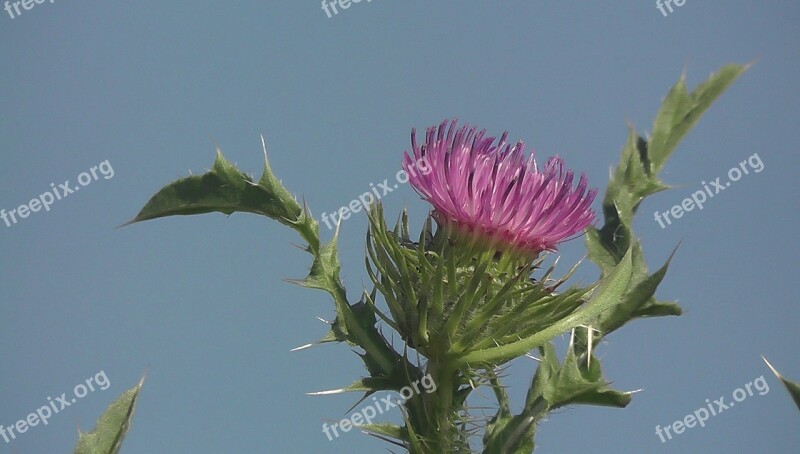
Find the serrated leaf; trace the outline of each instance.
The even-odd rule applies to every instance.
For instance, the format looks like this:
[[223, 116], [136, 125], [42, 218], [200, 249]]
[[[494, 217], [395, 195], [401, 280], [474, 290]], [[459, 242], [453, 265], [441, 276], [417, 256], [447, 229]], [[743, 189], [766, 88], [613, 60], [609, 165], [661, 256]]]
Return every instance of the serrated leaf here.
[[[658, 286], [665, 276], [674, 253], [658, 271], [644, 278], [637, 278], [638, 282], [631, 286], [622, 297], [622, 302], [599, 316], [597, 322], [592, 325], [597, 327], [601, 333], [606, 334], [617, 329], [635, 317], [646, 315], [657, 315], [656, 309], [666, 309], [666, 304], [655, 303], [654, 295]], [[638, 253], [634, 261], [643, 260]], [[639, 312], [649, 304], [649, 308], [643, 313]], [[643, 263], [642, 266], [637, 267], [639, 271], [644, 271]], [[677, 305], [673, 305], [670, 309], [674, 310]]]
[[116, 454], [119, 450], [124, 437], [130, 428], [137, 398], [144, 381], [144, 376], [138, 384], [121, 395], [119, 399], [110, 405], [106, 411], [99, 419], [94, 429], [88, 433], [79, 433], [79, 440], [73, 454]]
[[397, 370], [419, 374], [418, 369], [409, 362], [407, 358], [396, 351], [376, 327], [377, 319], [374, 307], [363, 301], [352, 305], [348, 302], [346, 292], [339, 276], [339, 263], [337, 247], [338, 225], [332, 240], [326, 244], [321, 243], [317, 224], [306, 205], [301, 206], [272, 173], [266, 154], [266, 145], [264, 175], [256, 182], [225, 159], [219, 151], [213, 168], [204, 175], [182, 178], [166, 186], [154, 195], [130, 223], [176, 215], [189, 215], [214, 212], [229, 214], [236, 212], [245, 212], [263, 215], [276, 220], [296, 230], [309, 245], [305, 250], [313, 256], [312, 266], [306, 279], [288, 281], [305, 287], [324, 290], [333, 298], [337, 315], [329, 331], [320, 342], [344, 341], [363, 350], [359, 354], [373, 378], [381, 379], [394, 378]]
[[711, 75], [708, 80], [699, 85], [691, 94], [687, 93], [685, 82], [683, 75], [664, 100], [654, 123], [652, 137], [649, 142], [649, 157], [651, 164], [651, 171], [654, 175], [660, 171], [667, 159], [678, 144], [698, 121], [702, 115], [736, 78], [749, 68], [749, 65], [728, 65]]
[[599, 361], [593, 356], [587, 366], [586, 360], [580, 360], [571, 345], [563, 363], [559, 363], [555, 350], [551, 343], [547, 343], [540, 351], [540, 362], [526, 398], [526, 408], [532, 405], [537, 399], [542, 398], [548, 402], [548, 411], [571, 404], [581, 404], [605, 406], [624, 408], [631, 400], [630, 393], [610, 389], [602, 374]]
[[245, 212], [263, 215], [290, 226], [299, 221], [303, 212], [302, 207], [272, 175], [269, 167], [265, 167], [265, 173], [260, 183], [255, 183], [250, 176], [240, 171], [222, 156], [221, 151], [217, 150], [217, 157], [211, 170], [203, 175], [194, 175], [180, 179], [166, 186], [156, 193], [129, 224], [168, 216], [183, 215], [191, 215], [218, 212], [229, 215], [235, 212]]
[[584, 404], [624, 408], [630, 401], [630, 394], [610, 389], [600, 370], [600, 363], [596, 358], [592, 358], [587, 368], [579, 361], [571, 347], [563, 363], [559, 363], [555, 350], [551, 342], [546, 342], [540, 349], [539, 365], [529, 388], [523, 409], [519, 414], [512, 416], [506, 413], [500, 412], [489, 422], [484, 439], [484, 454], [507, 454], [512, 453], [527, 454], [533, 451], [536, 423], [549, 411], [572, 404]]
[[588, 368], [578, 363], [578, 359], [573, 349], [570, 349], [560, 369], [552, 377], [545, 388], [543, 397], [550, 403], [550, 408], [554, 409], [573, 404], [583, 404], [609, 406], [624, 408], [631, 400], [630, 394], [610, 389], [602, 374], [599, 361], [593, 356], [590, 361]]
[[[660, 271], [650, 276], [641, 253], [641, 247], [632, 230], [633, 217], [644, 198], [669, 188], [658, 179], [658, 174], [677, 145], [698, 121], [701, 116], [722, 93], [748, 66], [731, 65], [723, 67], [689, 94], [683, 75], [664, 99], [654, 122], [652, 137], [648, 140], [641, 137], [631, 127], [618, 165], [612, 174], [603, 199], [604, 225], [599, 229], [588, 229], [585, 240], [589, 259], [600, 267], [602, 276], [608, 275], [626, 250], [633, 249], [632, 273], [626, 297], [626, 303], [616, 307], [612, 313], [602, 314], [598, 323], [601, 337], [618, 328], [634, 318], [681, 314], [681, 308], [675, 303], [656, 302], [654, 295], [657, 286], [663, 276], [659, 277]], [[586, 336], [579, 338], [579, 351], [586, 351]]]

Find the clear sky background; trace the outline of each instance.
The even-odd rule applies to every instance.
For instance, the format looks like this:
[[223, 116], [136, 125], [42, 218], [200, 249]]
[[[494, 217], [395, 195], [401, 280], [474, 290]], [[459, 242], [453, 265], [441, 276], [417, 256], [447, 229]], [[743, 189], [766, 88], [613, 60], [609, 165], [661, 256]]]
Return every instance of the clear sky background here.
[[[332, 212], [385, 179], [393, 180], [412, 127], [422, 128], [452, 116], [525, 141], [543, 158], [558, 152], [572, 168], [586, 171], [594, 187], [604, 187], [631, 125], [647, 132], [662, 98], [684, 70], [692, 87], [724, 64], [757, 61], [710, 110], [675, 153], [661, 177], [676, 188], [645, 201], [635, 226], [652, 269], [660, 266], [677, 244], [682, 244], [658, 296], [679, 301], [687, 313], [683, 317], [638, 321], [609, 337], [599, 348], [607, 377], [621, 390], [641, 389], [627, 409], [580, 407], [562, 410], [540, 425], [537, 453], [663, 453], [798, 452], [800, 413], [758, 356], [763, 353], [787, 376], [799, 381], [797, 280], [798, 219], [800, 8], [796, 1], [688, 1], [665, 18], [652, 1], [487, 2], [364, 1], [328, 18], [317, 0], [262, 2], [57, 0], [43, 3], [13, 19], [0, 10], [0, 208], [11, 210], [66, 180], [107, 160], [115, 172], [9, 227], [0, 222], [0, 424], [8, 426], [102, 370], [112, 386], [93, 393], [7, 444], [0, 438], [0, 453], [47, 454], [71, 451], [78, 427], [87, 431], [110, 402], [148, 371], [133, 426], [122, 450], [126, 453], [313, 453], [385, 452], [390, 445], [353, 431], [330, 443], [320, 430], [322, 422], [340, 419], [359, 396], [309, 397], [304, 393], [347, 385], [363, 371], [357, 356], [340, 344], [291, 353], [290, 348], [318, 339], [326, 329], [315, 317], [332, 318], [333, 307], [326, 295], [289, 285], [281, 279], [303, 277], [310, 263], [293, 231], [263, 218], [241, 214], [163, 219], [119, 229], [165, 183], [212, 166], [215, 143], [243, 170], [258, 174], [262, 164], [259, 133], [267, 135], [274, 172], [317, 213]], [[653, 219], [654, 210], [665, 211], [756, 152], [765, 165], [663, 230]], [[770, 392], [757, 394], [663, 444], [653, 431], [690, 413], [764, 375]], [[340, 247], [345, 284], [354, 300], [369, 280], [363, 268], [365, 216], [361, 213], [343, 222]], [[428, 208], [407, 184], [383, 198], [390, 220], [406, 205], [417, 228]], [[522, 359], [512, 367], [509, 384], [519, 405], [536, 364]], [[562, 264], [583, 256], [582, 239], [564, 245]], [[584, 284], [596, 278], [597, 270], [587, 262], [575, 278]]]

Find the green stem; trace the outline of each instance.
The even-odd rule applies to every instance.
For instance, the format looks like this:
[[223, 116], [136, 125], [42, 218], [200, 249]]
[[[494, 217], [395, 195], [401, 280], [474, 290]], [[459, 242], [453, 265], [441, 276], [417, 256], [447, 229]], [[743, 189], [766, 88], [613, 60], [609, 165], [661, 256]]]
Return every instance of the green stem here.
[[459, 388], [458, 370], [454, 368], [452, 362], [440, 359], [430, 359], [428, 366], [428, 372], [436, 385], [436, 390], [430, 397], [432, 411], [427, 414], [427, 421], [419, 421], [425, 427], [414, 427], [415, 431], [423, 437], [426, 442], [426, 452], [430, 454], [436, 453], [455, 452], [455, 448], [461, 444], [458, 438], [458, 431], [455, 425], [455, 419], [459, 410], [454, 405], [454, 399]]

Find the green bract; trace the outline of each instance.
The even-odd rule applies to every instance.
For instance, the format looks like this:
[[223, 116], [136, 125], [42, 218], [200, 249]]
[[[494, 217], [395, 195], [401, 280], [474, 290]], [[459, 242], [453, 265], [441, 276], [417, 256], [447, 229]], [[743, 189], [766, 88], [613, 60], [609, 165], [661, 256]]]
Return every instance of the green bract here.
[[[383, 218], [382, 206], [376, 205], [369, 215], [370, 226], [367, 238], [368, 263], [367, 268], [373, 283], [384, 297], [391, 316], [382, 319], [397, 331], [408, 344], [426, 357], [457, 359], [493, 345], [507, 345], [544, 330], [580, 308], [589, 289], [575, 288], [559, 294], [554, 290], [570, 276], [566, 276], [556, 281], [550, 280], [554, 267], [549, 268], [538, 281], [530, 277], [541, 261], [518, 260], [477, 247], [465, 247], [450, 240], [444, 229], [432, 230], [432, 218], [428, 217], [418, 240], [414, 243], [409, 237], [407, 216], [405, 212], [394, 231], [387, 230]], [[497, 360], [494, 365], [502, 364], [507, 358]]]

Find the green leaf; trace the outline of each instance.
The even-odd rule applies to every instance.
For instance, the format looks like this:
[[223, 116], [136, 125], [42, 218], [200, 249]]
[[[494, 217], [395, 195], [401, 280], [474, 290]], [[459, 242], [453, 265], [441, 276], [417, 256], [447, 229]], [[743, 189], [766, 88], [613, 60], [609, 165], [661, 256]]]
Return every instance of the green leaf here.
[[[622, 392], [610, 389], [600, 370], [600, 363], [594, 356], [588, 363], [579, 359], [571, 345], [563, 364], [559, 363], [555, 350], [551, 342], [547, 342], [540, 349], [539, 365], [526, 397], [525, 405], [520, 413], [512, 416], [502, 406], [495, 417], [489, 422], [484, 438], [484, 454], [528, 453], [533, 452], [536, 423], [551, 411], [568, 405], [577, 404], [608, 406], [623, 408], [631, 401], [630, 393]], [[496, 391], [504, 391], [498, 382], [493, 381], [491, 385]]]
[[534, 443], [533, 438], [535, 431], [537, 421], [535, 417], [522, 414], [510, 416], [499, 416], [494, 418], [487, 424], [487, 428], [483, 440], [484, 445], [483, 454], [527, 454], [534, 451]]
[[[398, 377], [410, 374], [417, 376], [420, 372], [407, 358], [396, 351], [378, 329], [375, 309], [366, 300], [350, 305], [339, 275], [340, 267], [337, 248], [338, 226], [332, 240], [324, 245], [320, 242], [318, 224], [305, 205], [301, 206], [271, 171], [264, 144], [265, 163], [263, 176], [256, 182], [225, 159], [219, 150], [213, 167], [207, 174], [179, 179], [163, 188], [155, 194], [129, 224], [173, 215], [190, 215], [217, 212], [229, 215], [235, 212], [244, 212], [262, 215], [278, 221], [296, 230], [309, 245], [304, 249], [314, 257], [311, 268], [305, 279], [288, 281], [302, 286], [326, 291], [334, 300], [336, 316], [330, 330], [319, 342], [345, 342], [363, 349], [359, 354], [375, 382], [397, 383]], [[309, 344], [294, 350], [299, 350], [314, 344]]]
[[130, 223], [177, 215], [191, 215], [218, 212], [229, 215], [235, 212], [247, 212], [263, 215], [287, 224], [295, 222], [300, 218], [302, 208], [294, 198], [274, 179], [267, 164], [261, 182], [255, 183], [250, 176], [241, 172], [222, 155], [221, 151], [217, 150], [217, 157], [211, 170], [203, 175], [194, 175], [180, 179], [164, 187], [153, 196]]
[[608, 383], [603, 377], [599, 362], [593, 355], [590, 362], [578, 357], [571, 345], [562, 364], [559, 363], [555, 350], [551, 343], [547, 343], [540, 350], [540, 362], [526, 399], [526, 408], [532, 405], [540, 398], [544, 398], [548, 404], [548, 411], [572, 404], [581, 404], [605, 406], [624, 408], [631, 400], [630, 393], [613, 390], [608, 387]]
[[[698, 121], [701, 116], [732, 82], [749, 67], [742, 65], [731, 65], [723, 67], [689, 94], [683, 75], [664, 99], [654, 122], [652, 137], [648, 140], [640, 136], [631, 127], [618, 165], [613, 173], [606, 190], [603, 202], [604, 225], [599, 229], [589, 229], [586, 235], [587, 257], [601, 268], [601, 277], [610, 274], [625, 252], [633, 249], [631, 279], [622, 304], [616, 306], [613, 311], [601, 314], [593, 326], [598, 329], [600, 338], [635, 318], [671, 315], [680, 315], [682, 309], [675, 303], [655, 301], [654, 293], [666, 270], [666, 266], [651, 276], [648, 272], [639, 242], [632, 230], [633, 217], [644, 198], [669, 188], [658, 179], [659, 173], [678, 144]], [[586, 336], [578, 336], [578, 351], [586, 351]]]
[[[592, 326], [603, 333], [608, 333], [617, 329], [636, 316], [652, 315], [656, 314], [655, 308], [663, 308], [667, 305], [655, 303], [654, 295], [658, 286], [663, 279], [674, 255], [674, 251], [664, 265], [655, 273], [640, 280], [629, 288], [622, 297], [622, 302], [608, 311], [602, 313]], [[643, 260], [637, 251], [635, 261], [639, 266], [639, 261]], [[644, 272], [644, 267], [641, 263], [639, 270]], [[677, 309], [680, 315], [680, 308], [674, 305]]]
[[138, 384], [121, 395], [119, 399], [110, 405], [98, 421], [94, 429], [88, 433], [79, 433], [79, 439], [73, 454], [113, 454], [118, 453], [123, 439], [130, 427], [137, 397], [144, 381], [144, 376]]
[[750, 65], [726, 65], [697, 87], [691, 94], [687, 93], [684, 76], [683, 75], [664, 100], [654, 123], [652, 137], [649, 142], [650, 173], [655, 174], [660, 171], [667, 159], [678, 144], [711, 105], [742, 73], [748, 69]]
[[515, 342], [496, 347], [470, 352], [458, 359], [459, 364], [463, 366], [470, 364], [498, 364], [523, 355], [534, 348], [543, 345], [554, 337], [586, 323], [595, 318], [601, 313], [620, 303], [620, 299], [629, 284], [631, 276], [631, 251], [629, 250], [620, 262], [606, 278], [602, 279], [589, 301], [583, 308], [570, 314], [547, 328], [532, 335]]
[[787, 390], [794, 401], [800, 411], [800, 383], [790, 381], [782, 376], [767, 360], [762, 354], [762, 358], [767, 365], [773, 373], [783, 384]]
[[[559, 365], [554, 352], [553, 355], [542, 355], [537, 371], [531, 384], [525, 404], [521, 412], [515, 416], [510, 413], [507, 402], [508, 398], [504, 389], [497, 380], [490, 384], [501, 401], [500, 407], [496, 416], [489, 421], [483, 440], [484, 448], [482, 454], [527, 454], [534, 451], [534, 439], [536, 428], [536, 424], [548, 411], [547, 401], [542, 398], [542, 390], [550, 378], [557, 370]], [[554, 351], [551, 342], [547, 342], [540, 350]]]
[[609, 406], [624, 408], [631, 400], [630, 394], [610, 389], [602, 374], [599, 362], [593, 355], [588, 365], [580, 364], [574, 350], [570, 348], [560, 369], [553, 375], [544, 388], [543, 396], [548, 402], [551, 409], [557, 408], [573, 404], [582, 404]]
[[233, 164], [226, 160], [219, 149], [212, 169], [204, 175], [195, 175], [179, 179], [163, 188], [153, 196], [133, 219], [124, 225], [163, 217], [181, 215], [192, 215], [218, 212], [229, 215], [235, 212], [247, 212], [265, 216], [278, 221], [297, 230], [308, 243], [312, 250], [316, 250], [319, 246], [318, 224], [311, 216], [307, 208], [301, 205], [274, 175], [269, 165], [264, 140], [262, 136], [264, 148], [264, 168], [262, 178], [256, 183], [250, 176], [238, 170]]

